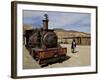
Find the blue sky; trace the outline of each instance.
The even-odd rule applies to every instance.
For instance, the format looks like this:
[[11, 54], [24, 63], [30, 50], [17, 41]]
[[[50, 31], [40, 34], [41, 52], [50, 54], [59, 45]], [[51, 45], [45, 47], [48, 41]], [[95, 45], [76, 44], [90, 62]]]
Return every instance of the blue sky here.
[[42, 21], [44, 18], [44, 14], [48, 14], [49, 20], [49, 29], [58, 28], [62, 28], [68, 30], [72, 30], [79, 31], [83, 32], [90, 33], [91, 29], [91, 14], [89, 13], [83, 13], [69, 12], [59, 12], [45, 11], [40, 11], [28, 10], [24, 10], [23, 13], [23, 23], [26, 24], [33, 25], [33, 26], [38, 28], [44, 26], [42, 25]]

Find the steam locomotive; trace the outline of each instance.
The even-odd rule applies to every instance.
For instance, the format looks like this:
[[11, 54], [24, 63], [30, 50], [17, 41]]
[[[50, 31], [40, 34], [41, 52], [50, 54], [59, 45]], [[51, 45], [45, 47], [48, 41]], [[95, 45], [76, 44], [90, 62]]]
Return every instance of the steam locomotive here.
[[43, 21], [43, 28], [28, 30], [25, 31], [26, 43], [25, 47], [26, 45], [26, 47], [29, 51], [31, 56], [41, 65], [48, 63], [54, 62], [57, 61], [62, 61], [60, 60], [64, 58], [62, 57], [65, 57], [67, 52], [67, 48], [62, 48], [57, 42], [58, 38], [56, 34], [53, 29], [48, 29], [48, 23], [49, 21], [48, 16], [47, 14], [43, 15], [45, 16], [45, 19]]

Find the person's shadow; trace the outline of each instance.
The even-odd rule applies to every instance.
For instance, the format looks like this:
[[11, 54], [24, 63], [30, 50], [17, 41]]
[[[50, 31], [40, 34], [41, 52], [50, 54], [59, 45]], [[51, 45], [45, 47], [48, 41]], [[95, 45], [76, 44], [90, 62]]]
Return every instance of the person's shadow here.
[[80, 51], [75, 51], [72, 53], [76, 53]]

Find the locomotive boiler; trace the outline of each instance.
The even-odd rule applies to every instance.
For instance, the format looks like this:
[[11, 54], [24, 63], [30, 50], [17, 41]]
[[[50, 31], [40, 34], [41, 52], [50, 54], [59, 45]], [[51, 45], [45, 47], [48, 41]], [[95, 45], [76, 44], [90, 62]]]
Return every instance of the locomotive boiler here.
[[56, 34], [53, 29], [48, 29], [48, 23], [49, 21], [48, 16], [47, 14], [43, 15], [45, 16], [45, 19], [43, 21], [43, 27], [38, 29], [26, 30], [25, 33], [26, 41], [26, 45], [25, 45], [26, 47], [29, 51], [31, 56], [41, 65], [42, 65], [53, 62], [58, 61], [62, 61], [60, 60], [64, 58], [62, 57], [65, 57], [67, 52], [67, 48], [62, 48], [57, 42], [58, 38]]

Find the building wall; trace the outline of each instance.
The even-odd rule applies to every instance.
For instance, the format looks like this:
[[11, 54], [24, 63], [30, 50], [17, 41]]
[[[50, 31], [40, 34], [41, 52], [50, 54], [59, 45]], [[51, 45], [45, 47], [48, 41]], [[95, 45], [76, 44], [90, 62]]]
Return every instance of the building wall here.
[[[79, 37], [75, 38], [77, 44], [82, 45], [90, 45], [91, 44], [91, 40], [90, 37]], [[67, 39], [63, 38], [65, 39], [62, 38], [58, 38], [58, 43], [63, 44], [71, 44], [73, 39], [74, 38], [65, 38]]]

